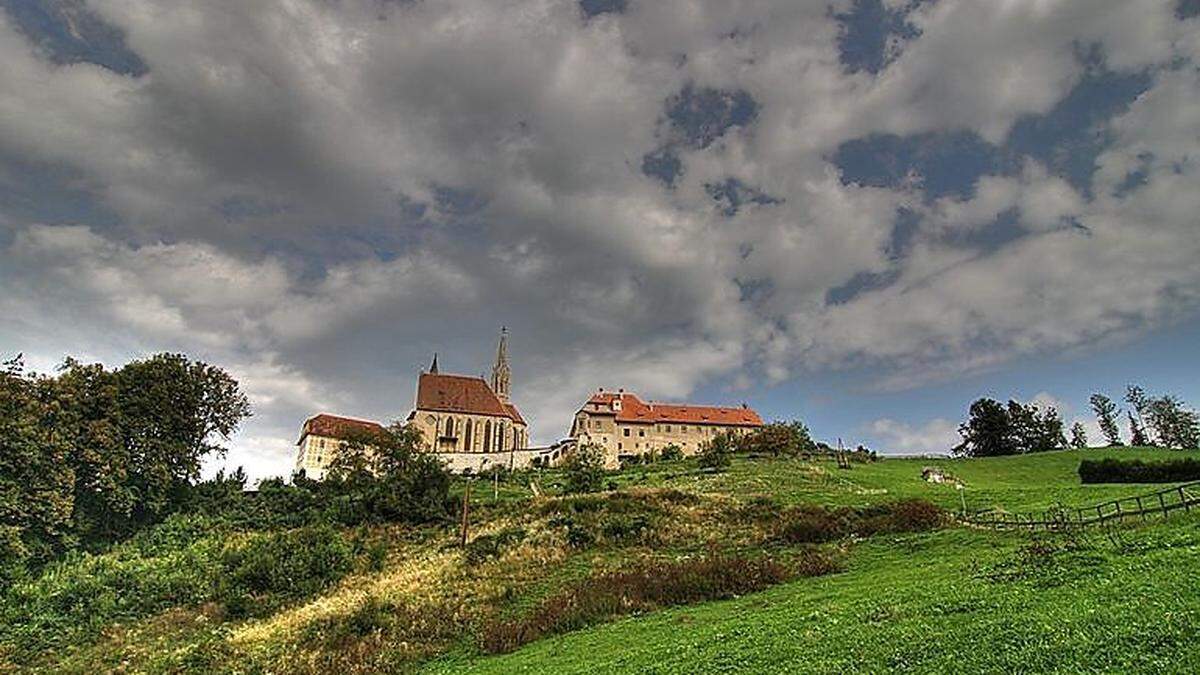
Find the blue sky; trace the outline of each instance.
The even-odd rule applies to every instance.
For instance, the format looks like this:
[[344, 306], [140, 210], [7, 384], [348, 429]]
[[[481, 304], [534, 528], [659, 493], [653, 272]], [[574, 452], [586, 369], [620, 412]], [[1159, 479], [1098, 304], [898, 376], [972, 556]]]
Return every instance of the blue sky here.
[[444, 370], [476, 374], [488, 369], [499, 326], [510, 327], [515, 396], [541, 443], [561, 436], [574, 409], [595, 387], [626, 387], [653, 399], [752, 404], [770, 418], [803, 418], [818, 436], [891, 452], [945, 452], [970, 401], [980, 396], [1038, 400], [1095, 429], [1085, 402], [1093, 390], [1118, 396], [1128, 382], [1199, 402], [1200, 279], [1196, 161], [1200, 146], [1200, 6], [1190, 0], [967, 3], [938, 0], [706, 3], [689, 0], [523, 0], [512, 3], [297, 2], [284, 7], [214, 0], [181, 14], [158, 0], [0, 1], [0, 253], [0, 353], [24, 353], [30, 366], [46, 371], [68, 354], [115, 364], [161, 350], [179, 350], [225, 366], [243, 381], [257, 410], [218, 466], [244, 464], [255, 477], [288, 472], [298, 424], [317, 409], [388, 420], [408, 413], [418, 372], [437, 350]]

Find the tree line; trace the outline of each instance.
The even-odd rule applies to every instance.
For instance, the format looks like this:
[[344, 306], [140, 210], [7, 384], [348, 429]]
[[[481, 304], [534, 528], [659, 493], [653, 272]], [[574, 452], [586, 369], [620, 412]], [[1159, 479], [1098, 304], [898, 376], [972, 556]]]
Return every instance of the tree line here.
[[246, 476], [241, 469], [200, 482], [203, 460], [226, 453], [222, 445], [252, 412], [247, 397], [233, 377], [220, 368], [177, 354], [160, 354], [112, 369], [67, 359], [52, 377], [28, 372], [19, 357], [0, 366], [0, 578], [36, 566], [72, 550], [99, 550], [178, 513], [201, 515], [214, 524], [246, 529], [391, 521], [426, 522], [445, 518], [453, 511], [449, 503], [450, 476], [436, 459], [420, 450], [419, 431], [398, 423], [379, 432], [350, 438], [321, 482], [310, 480], [300, 473], [289, 481], [279, 478], [262, 481], [256, 491], [246, 491]]
[[[1052, 406], [1043, 406], [1011, 400], [1006, 405], [989, 398], [981, 398], [970, 404], [967, 421], [959, 426], [961, 442], [951, 450], [956, 456], [977, 457], [1011, 455], [1062, 449], [1068, 447], [1080, 449], [1090, 446], [1083, 424], [1077, 421], [1071, 427], [1069, 441], [1064, 432], [1064, 423], [1058, 411]], [[1140, 386], [1130, 385], [1125, 392], [1124, 400], [1130, 408], [1123, 410], [1105, 394], [1096, 393], [1091, 396], [1089, 402], [1108, 447], [1123, 446], [1120, 424], [1123, 415], [1128, 427], [1131, 446], [1188, 449], [1200, 448], [1200, 416], [1174, 395], [1149, 396]]]

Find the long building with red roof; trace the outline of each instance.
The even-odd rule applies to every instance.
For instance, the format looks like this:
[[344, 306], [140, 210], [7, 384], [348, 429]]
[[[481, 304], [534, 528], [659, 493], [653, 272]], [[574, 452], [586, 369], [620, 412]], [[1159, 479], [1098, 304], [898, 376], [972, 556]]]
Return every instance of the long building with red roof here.
[[727, 407], [645, 401], [635, 394], [622, 390], [606, 392], [602, 389], [590, 397], [574, 416], [570, 435], [580, 443], [594, 443], [604, 448], [607, 466], [617, 466], [622, 458], [656, 453], [669, 446], [676, 446], [686, 455], [695, 455], [710, 438], [724, 432], [746, 433], [762, 426], [763, 422], [758, 413], [746, 406]]

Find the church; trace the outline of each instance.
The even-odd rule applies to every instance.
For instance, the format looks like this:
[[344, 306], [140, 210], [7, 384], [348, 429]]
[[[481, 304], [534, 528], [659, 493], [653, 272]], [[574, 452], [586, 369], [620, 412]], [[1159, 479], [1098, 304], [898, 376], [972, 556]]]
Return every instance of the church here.
[[[561, 459], [562, 447], [530, 448], [527, 423], [510, 397], [512, 371], [508, 361], [507, 330], [502, 327], [490, 380], [475, 376], [441, 373], [436, 353], [429, 370], [419, 373], [413, 410], [405, 420], [421, 432], [424, 448], [437, 456], [450, 471], [457, 473], [477, 473], [495, 468], [519, 469], [535, 465], [548, 466]], [[322, 413], [306, 420], [298, 444], [297, 470], [304, 469], [310, 477], [321, 478], [349, 433], [381, 428], [378, 423]]]

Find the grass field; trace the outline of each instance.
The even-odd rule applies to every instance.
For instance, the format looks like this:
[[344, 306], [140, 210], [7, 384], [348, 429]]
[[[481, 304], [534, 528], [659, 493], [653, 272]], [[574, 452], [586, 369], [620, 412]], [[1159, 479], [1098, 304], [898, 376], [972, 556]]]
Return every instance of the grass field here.
[[[1156, 450], [1086, 450], [978, 460], [888, 459], [841, 470], [833, 462], [738, 458], [724, 474], [703, 473], [690, 461], [635, 467], [609, 476], [617, 491], [599, 497], [531, 500], [527, 476], [492, 487], [477, 481], [472, 490], [474, 532], [470, 556], [456, 546], [454, 527], [414, 529], [392, 527], [346, 532], [347, 539], [375, 542], [387, 553], [371, 565], [358, 558], [351, 573], [324, 591], [247, 618], [234, 618], [220, 602], [198, 601], [144, 614], [129, 611], [89, 631], [44, 618], [47, 634], [23, 646], [11, 624], [20, 608], [0, 606], [0, 654], [14, 670], [73, 672], [590, 672], [1059, 672], [1197, 672], [1200, 668], [1200, 580], [1200, 517], [1181, 513], [1162, 521], [1055, 536], [989, 531], [953, 525], [932, 531], [845, 538], [818, 545], [784, 545], [768, 536], [772, 523], [745, 515], [760, 495], [779, 503], [863, 507], [919, 497], [956, 512], [964, 496], [968, 509], [1038, 510], [1057, 504], [1076, 506], [1155, 490], [1159, 485], [1081, 485], [1076, 474], [1079, 459], [1130, 456], [1151, 460], [1200, 455]], [[485, 655], [480, 636], [492, 622], [525, 618], [565, 589], [585, 587], [604, 574], [720, 554], [793, 560], [819, 550], [842, 568], [838, 573], [797, 579], [732, 599], [669, 607], [540, 638], [508, 654]], [[47, 608], [111, 594], [142, 592], [147, 584], [171, 588], [173, 561], [199, 555], [228, 534], [211, 534], [168, 554], [132, 546], [65, 566], [54, 573], [68, 579], [79, 564], [106, 571], [105, 583], [85, 578], [74, 586], [48, 584]], [[967, 489], [927, 483], [919, 476], [924, 466], [936, 466], [961, 480]], [[561, 476], [551, 471], [533, 479], [552, 496]]]

